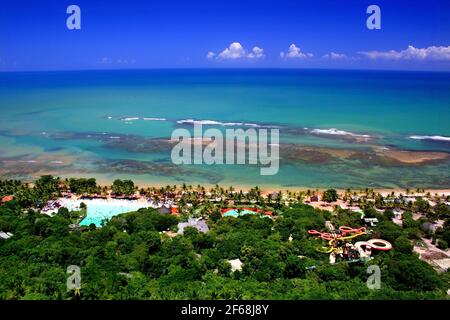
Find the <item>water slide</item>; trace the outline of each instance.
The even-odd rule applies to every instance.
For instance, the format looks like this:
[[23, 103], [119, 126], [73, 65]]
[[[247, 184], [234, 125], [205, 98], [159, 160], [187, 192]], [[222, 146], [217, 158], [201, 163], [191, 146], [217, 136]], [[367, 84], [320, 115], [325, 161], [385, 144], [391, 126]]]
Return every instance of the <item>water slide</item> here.
[[[320, 232], [316, 230], [308, 230], [308, 234], [312, 235], [316, 235], [323, 239], [324, 240], [346, 240], [351, 239], [364, 234], [366, 233], [366, 229], [365, 227], [357, 228], [353, 228], [346, 226], [341, 226], [338, 230], [342, 233], [340, 234], [336, 234], [325, 232]], [[350, 236], [346, 235], [350, 234]]]
[[[381, 239], [370, 239], [368, 241], [373, 249], [383, 251], [388, 251], [392, 249], [392, 244], [389, 242], [385, 240]], [[380, 245], [381, 243], [381, 247]]]
[[[336, 255], [342, 252], [342, 247], [337, 247], [336, 244], [337, 241], [342, 241], [350, 240], [359, 236], [366, 234], [366, 227], [357, 228], [353, 228], [346, 226], [339, 227], [340, 234], [336, 234], [333, 230], [330, 229], [331, 233], [325, 232], [320, 232], [316, 230], [308, 230], [308, 234], [315, 235], [324, 240], [329, 241], [329, 247], [323, 247], [321, 251], [325, 253], [330, 253], [330, 263], [334, 263]], [[392, 249], [392, 245], [388, 241], [381, 239], [371, 239], [367, 241], [360, 241], [356, 242], [354, 246], [357, 250], [361, 258], [369, 258], [373, 250], [387, 251]]]

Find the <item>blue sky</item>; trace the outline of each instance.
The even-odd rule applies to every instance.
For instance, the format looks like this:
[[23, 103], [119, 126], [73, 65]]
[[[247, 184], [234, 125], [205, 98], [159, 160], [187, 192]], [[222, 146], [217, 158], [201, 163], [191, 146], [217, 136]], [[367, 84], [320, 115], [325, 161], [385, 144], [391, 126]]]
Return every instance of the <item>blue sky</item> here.
[[[403, 0], [324, 0], [318, 1], [304, 0], [277, 0], [272, 1], [250, 0], [205, 1], [193, 0], [175, 1], [103, 0], [32, 0], [28, 1], [1, 1], [0, 6], [0, 71], [95, 69], [151, 68], [217, 68], [238, 67], [314, 68], [402, 69], [411, 70], [450, 70], [450, 0], [409, 1]], [[66, 26], [66, 7], [76, 3], [81, 9], [81, 30], [68, 30]], [[381, 7], [381, 30], [368, 30], [366, 26], [366, 9], [371, 3]]]

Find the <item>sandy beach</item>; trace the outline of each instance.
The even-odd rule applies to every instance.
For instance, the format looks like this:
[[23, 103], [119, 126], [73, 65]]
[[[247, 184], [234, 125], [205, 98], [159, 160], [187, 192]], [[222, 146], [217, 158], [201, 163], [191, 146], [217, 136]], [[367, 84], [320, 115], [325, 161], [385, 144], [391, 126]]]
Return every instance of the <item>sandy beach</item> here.
[[[282, 191], [283, 192], [307, 192], [308, 190], [322, 192], [330, 188], [298, 187], [289, 187], [273, 185], [258, 185], [262, 195], [266, 195], [270, 193]], [[390, 195], [393, 191], [395, 195], [401, 195], [407, 196], [406, 189], [400, 188], [368, 188], [374, 190], [374, 192], [379, 193], [384, 196]], [[229, 190], [231, 186], [234, 191], [240, 191], [247, 192], [256, 187], [255, 185], [245, 184], [236, 184], [232, 185], [222, 184], [218, 185], [225, 190]], [[428, 193], [428, 192], [433, 195], [436, 194], [450, 196], [450, 189], [424, 189], [424, 192], [416, 193], [414, 188], [410, 188], [410, 194], [424, 195]], [[168, 185], [174, 185], [170, 183], [150, 183], [143, 181], [138, 181], [134, 180], [135, 184], [140, 188], [150, 188], [148, 187], [159, 188], [165, 187]], [[112, 184], [112, 180], [101, 179], [96, 181], [101, 185], [108, 186]], [[203, 183], [199, 185], [207, 190], [217, 187], [215, 184], [205, 184]], [[344, 188], [335, 188], [338, 193], [344, 193], [348, 190]], [[352, 188], [351, 192], [360, 192], [361, 188]], [[198, 187], [196, 182], [191, 184], [194, 190]], [[176, 184], [177, 188], [181, 188], [182, 184]]]

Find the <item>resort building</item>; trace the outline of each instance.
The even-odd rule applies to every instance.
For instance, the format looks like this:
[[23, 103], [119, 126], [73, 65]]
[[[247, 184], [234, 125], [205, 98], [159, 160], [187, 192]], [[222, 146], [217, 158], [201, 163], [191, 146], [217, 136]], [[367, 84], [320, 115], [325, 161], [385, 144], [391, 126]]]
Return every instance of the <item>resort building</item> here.
[[231, 271], [233, 272], [237, 271], [241, 271], [242, 269], [242, 265], [243, 265], [242, 261], [238, 258], [239, 259], [228, 260], [231, 266]]
[[394, 213], [394, 218], [397, 220], [402, 220], [403, 216], [403, 212], [401, 211], [399, 211], [395, 210]]
[[364, 218], [364, 220], [367, 224], [371, 224], [369, 225], [373, 227], [379, 222], [377, 218]]
[[415, 198], [411, 197], [406, 197], [408, 198], [403, 198], [404, 202], [407, 203], [413, 203], [417, 200]]
[[15, 198], [11, 195], [7, 195], [5, 196], [0, 199], [0, 204], [2, 204], [13, 200]]
[[435, 232], [438, 227], [438, 225], [433, 223], [427, 222], [423, 224], [422, 225], [421, 227], [423, 231], [431, 233], [435, 233]]
[[161, 207], [157, 209], [160, 214], [171, 214], [172, 212], [172, 210], [170, 206], [166, 205], [162, 205]]
[[184, 229], [187, 227], [191, 227], [195, 228], [200, 232], [205, 233], [209, 231], [209, 228], [205, 220], [201, 218], [197, 218], [197, 219], [190, 218], [187, 222], [182, 222], [178, 224], [178, 234], [184, 234]]
[[0, 239], [5, 240], [6, 240], [13, 236], [13, 234], [8, 232], [0, 231]]

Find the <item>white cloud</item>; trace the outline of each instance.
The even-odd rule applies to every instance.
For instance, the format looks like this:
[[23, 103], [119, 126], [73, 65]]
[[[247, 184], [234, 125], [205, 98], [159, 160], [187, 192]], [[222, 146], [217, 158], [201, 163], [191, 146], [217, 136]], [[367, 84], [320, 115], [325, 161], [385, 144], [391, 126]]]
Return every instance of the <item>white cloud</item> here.
[[249, 58], [253, 59], [264, 58], [265, 56], [264, 51], [265, 50], [256, 46], [251, 50], [253, 51], [246, 56]]
[[375, 60], [379, 59], [392, 60], [450, 60], [450, 46], [446, 47], [442, 46], [432, 46], [425, 48], [416, 48], [410, 44], [407, 49], [400, 51], [391, 50], [389, 51], [371, 51], [359, 52], [359, 54], [363, 55], [370, 59]]
[[326, 54], [322, 57], [325, 59], [336, 60], [344, 60], [348, 58], [345, 54], [338, 53], [332, 52], [328, 53], [330, 54]]
[[111, 64], [113, 61], [110, 59], [106, 57], [104, 57], [97, 63], [102, 64]]
[[224, 49], [219, 55], [220, 58], [225, 59], [237, 59], [244, 58], [246, 54], [245, 50], [242, 45], [238, 42], [234, 42], [230, 44], [228, 48]]
[[209, 59], [213, 59], [213, 58], [226, 60], [247, 59], [260, 59], [265, 57], [264, 50], [262, 48], [255, 46], [249, 54], [242, 45], [238, 42], [234, 42], [230, 44], [230, 45], [217, 55], [213, 51], [208, 52], [207, 57]]
[[97, 62], [98, 64], [107, 65], [116, 64], [120, 65], [125, 64], [133, 64], [137, 61], [133, 59], [130, 60], [126, 59], [121, 59], [113, 60], [107, 57], [104, 57]]
[[313, 54], [309, 53], [303, 53], [299, 47], [297, 47], [294, 43], [290, 45], [287, 53], [281, 52], [280, 53], [280, 57], [285, 58], [299, 58], [301, 59], [313, 57]]

